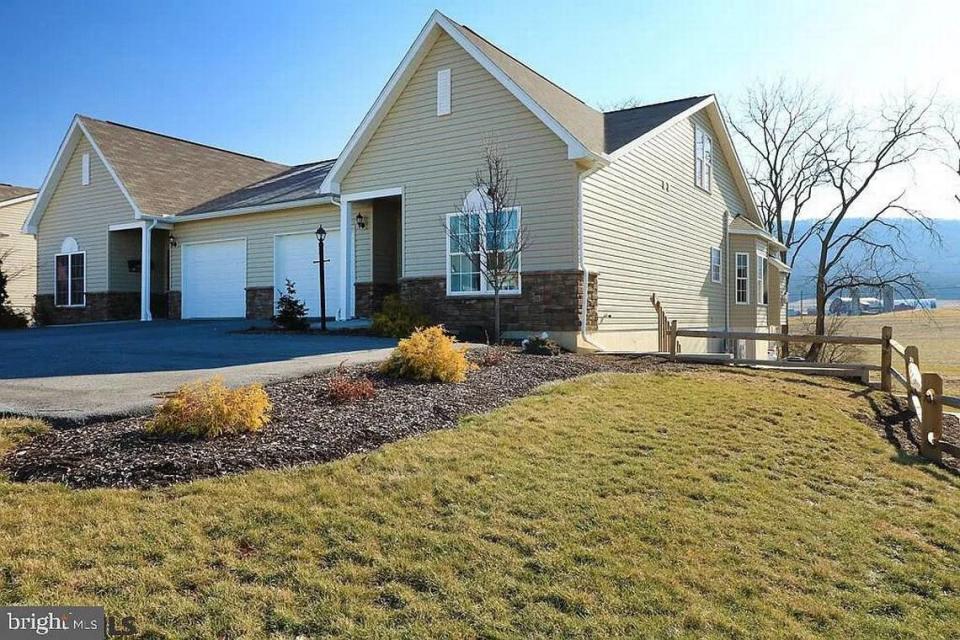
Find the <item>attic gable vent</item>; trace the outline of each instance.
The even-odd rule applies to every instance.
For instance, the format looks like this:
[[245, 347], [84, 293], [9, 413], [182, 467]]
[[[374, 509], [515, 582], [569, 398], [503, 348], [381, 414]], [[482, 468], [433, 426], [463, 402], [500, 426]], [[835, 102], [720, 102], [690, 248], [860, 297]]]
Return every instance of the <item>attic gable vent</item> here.
[[90, 184], [90, 157], [89, 153], [84, 153], [81, 158], [81, 185], [86, 186]]
[[451, 113], [451, 69], [442, 69], [437, 71], [437, 116], [447, 115]]

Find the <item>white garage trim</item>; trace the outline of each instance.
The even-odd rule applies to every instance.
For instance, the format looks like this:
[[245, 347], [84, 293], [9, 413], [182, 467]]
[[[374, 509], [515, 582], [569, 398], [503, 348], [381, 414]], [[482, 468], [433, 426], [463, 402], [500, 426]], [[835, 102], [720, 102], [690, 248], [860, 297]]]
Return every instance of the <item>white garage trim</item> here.
[[181, 304], [181, 317], [188, 319], [186, 315], [187, 281], [188, 270], [185, 258], [186, 249], [191, 247], [227, 243], [233, 243], [242, 242], [242, 264], [238, 267], [242, 269], [243, 277], [242, 279], [243, 285], [241, 292], [243, 297], [243, 313], [239, 317], [246, 317], [246, 292], [248, 277], [247, 272], [248, 240], [245, 236], [205, 241], [184, 242], [180, 244], [180, 254], [181, 272], [180, 276]]

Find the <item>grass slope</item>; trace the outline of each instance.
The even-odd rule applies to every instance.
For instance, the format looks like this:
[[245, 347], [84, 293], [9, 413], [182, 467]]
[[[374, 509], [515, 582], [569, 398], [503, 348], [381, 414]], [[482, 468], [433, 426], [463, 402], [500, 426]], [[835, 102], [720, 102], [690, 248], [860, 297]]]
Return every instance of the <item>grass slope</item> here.
[[851, 385], [820, 379], [716, 371], [671, 375], [600, 375], [555, 386], [489, 415], [467, 419], [459, 429], [424, 436], [324, 466], [285, 472], [262, 472], [150, 491], [90, 490], [0, 482], [0, 603], [102, 603], [112, 615], [136, 617], [139, 628], [159, 637], [279, 637], [339, 635], [350, 637], [771, 637], [947, 637], [960, 617], [960, 479], [935, 467], [896, 457], [886, 441], [838, 407], [870, 411]]

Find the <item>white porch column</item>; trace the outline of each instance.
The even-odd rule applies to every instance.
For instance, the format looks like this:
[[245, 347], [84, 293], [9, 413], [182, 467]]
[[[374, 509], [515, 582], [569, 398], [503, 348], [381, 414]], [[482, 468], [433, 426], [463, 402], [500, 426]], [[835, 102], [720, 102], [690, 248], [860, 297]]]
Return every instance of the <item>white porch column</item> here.
[[152, 321], [152, 315], [150, 310], [151, 294], [151, 245], [152, 229], [156, 222], [144, 222], [141, 229], [142, 233], [141, 260], [141, 321]]
[[340, 303], [338, 319], [343, 320], [352, 318], [353, 280], [353, 225], [352, 206], [350, 201], [342, 200], [340, 215], [340, 241], [339, 262], [341, 282]]

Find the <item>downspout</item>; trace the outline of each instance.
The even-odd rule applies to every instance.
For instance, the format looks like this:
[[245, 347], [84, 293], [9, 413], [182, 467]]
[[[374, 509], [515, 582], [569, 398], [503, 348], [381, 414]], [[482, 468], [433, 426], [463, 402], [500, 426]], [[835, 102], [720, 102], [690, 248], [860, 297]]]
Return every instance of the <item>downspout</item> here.
[[141, 242], [141, 321], [152, 321], [152, 313], [150, 309], [152, 301], [152, 271], [151, 267], [152, 259], [152, 232], [158, 222], [156, 219], [144, 220]]
[[[729, 263], [730, 250], [729, 227], [729, 210], [725, 210], [723, 230], [724, 236], [723, 240], [724, 244], [721, 267], [724, 286], [724, 332], [730, 332], [730, 298], [729, 294], [730, 286], [730, 276], [728, 267]], [[724, 350], [730, 353], [730, 346], [726, 338], [724, 341]]]
[[599, 168], [594, 168], [587, 171], [578, 173], [577, 190], [578, 224], [578, 263], [583, 275], [583, 296], [581, 312], [580, 332], [583, 340], [588, 344], [600, 351], [606, 350], [591, 340], [587, 334], [587, 326], [589, 295], [589, 272], [585, 263], [584, 221], [583, 200], [583, 179]]

